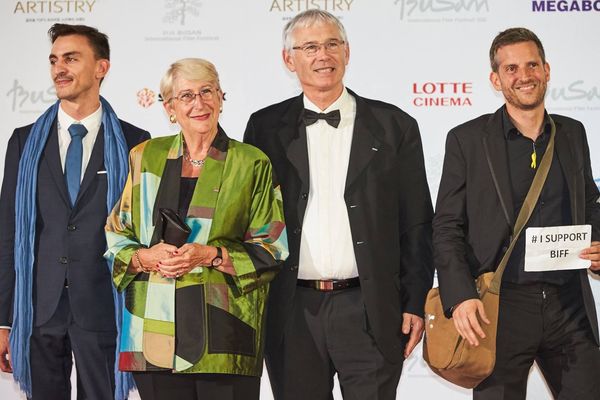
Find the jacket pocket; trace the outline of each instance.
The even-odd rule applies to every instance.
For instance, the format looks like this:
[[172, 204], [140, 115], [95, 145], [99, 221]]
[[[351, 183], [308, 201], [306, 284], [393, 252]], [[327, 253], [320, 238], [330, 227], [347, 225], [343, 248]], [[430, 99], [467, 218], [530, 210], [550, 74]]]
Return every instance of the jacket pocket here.
[[204, 353], [205, 339], [205, 294], [203, 285], [196, 284], [185, 287], [177, 288], [175, 292], [175, 337], [177, 338], [175, 351], [177, 356], [193, 364], [199, 361]]
[[256, 329], [224, 310], [208, 303], [207, 309], [208, 315], [208, 353], [221, 353], [238, 354], [252, 356], [256, 356]]

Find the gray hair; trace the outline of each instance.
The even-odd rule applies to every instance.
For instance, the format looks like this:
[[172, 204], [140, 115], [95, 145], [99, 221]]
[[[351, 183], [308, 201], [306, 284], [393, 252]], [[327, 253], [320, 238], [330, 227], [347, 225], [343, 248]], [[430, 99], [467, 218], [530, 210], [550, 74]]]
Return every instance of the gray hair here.
[[182, 78], [188, 80], [206, 81], [216, 85], [216, 89], [220, 89], [219, 77], [215, 67], [212, 63], [206, 60], [198, 58], [185, 58], [177, 61], [172, 64], [171, 65], [163, 77], [160, 83], [160, 89], [161, 95], [164, 101], [169, 101], [172, 97], [174, 95], [173, 90], [174, 83], [178, 78]]
[[305, 28], [310, 27], [316, 24], [333, 24], [337, 27], [341, 40], [347, 44], [348, 42], [347, 35], [344, 27], [337, 17], [326, 11], [315, 9], [311, 9], [298, 14], [285, 25], [283, 32], [283, 42], [284, 50], [290, 52], [293, 46], [292, 39], [293, 31], [297, 28]]

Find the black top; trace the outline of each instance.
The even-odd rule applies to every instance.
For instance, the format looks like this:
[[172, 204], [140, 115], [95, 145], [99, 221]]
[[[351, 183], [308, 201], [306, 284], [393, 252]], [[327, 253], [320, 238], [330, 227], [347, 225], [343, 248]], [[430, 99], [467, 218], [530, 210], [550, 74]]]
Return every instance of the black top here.
[[184, 221], [188, 212], [189, 206], [191, 202], [198, 177], [181, 177], [180, 186], [179, 201], [178, 212], [181, 217]]
[[[528, 272], [524, 272], [525, 242], [525, 228], [530, 227], [545, 227], [567, 225], [572, 224], [568, 187], [558, 158], [555, 154], [545, 183], [537, 203], [514, 248], [503, 276], [503, 281], [521, 284], [536, 283], [547, 283], [561, 285], [570, 280], [578, 271]], [[503, 129], [507, 144], [507, 155], [509, 163], [509, 171], [515, 215], [519, 213], [537, 170], [545, 153], [550, 137], [551, 127], [548, 115], [546, 113], [543, 131], [535, 141], [521, 134], [513, 124], [504, 107], [503, 114]], [[532, 152], [536, 153], [536, 168], [532, 168]]]

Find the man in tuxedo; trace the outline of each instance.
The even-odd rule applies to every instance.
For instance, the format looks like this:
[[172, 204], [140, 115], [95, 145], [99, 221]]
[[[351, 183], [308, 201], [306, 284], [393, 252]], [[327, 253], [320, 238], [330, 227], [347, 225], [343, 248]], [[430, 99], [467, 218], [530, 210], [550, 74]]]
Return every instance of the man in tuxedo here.
[[[493, 114], [487, 114], [454, 128], [447, 136], [446, 152], [434, 221], [434, 259], [438, 274], [443, 305], [461, 335], [475, 347], [484, 336], [480, 325], [489, 321], [474, 284], [474, 278], [485, 272], [494, 270], [508, 249], [516, 219], [541, 161], [547, 154], [553, 122], [556, 128], [551, 165], [539, 198], [525, 228], [592, 224], [592, 246], [584, 249], [579, 257], [591, 261], [590, 271], [600, 273], [600, 195], [593, 179], [585, 129], [579, 121], [559, 115], [550, 115], [545, 111], [544, 98], [551, 73], [542, 44], [534, 33], [524, 28], [512, 28], [497, 34], [490, 48], [491, 84], [504, 95], [505, 104]], [[528, 375], [533, 362], [537, 363], [555, 399], [600, 399], [600, 355], [596, 311], [586, 270], [548, 270], [534, 272], [525, 267], [526, 242], [524, 229], [509, 257], [502, 279], [498, 325], [496, 364], [493, 373], [474, 390], [474, 399], [525, 399]]]
[[267, 322], [266, 360], [275, 399], [332, 399], [333, 377], [336, 372], [345, 399], [394, 399], [404, 360], [422, 337], [424, 299], [432, 283], [431, 227], [432, 209], [426, 177], [419, 129], [415, 119], [393, 105], [361, 97], [344, 87], [343, 78], [349, 58], [348, 38], [340, 21], [326, 11], [310, 10], [296, 16], [285, 26], [283, 60], [288, 69], [295, 73], [303, 90], [302, 94], [254, 113], [248, 123], [244, 140], [262, 149], [270, 158], [282, 189], [290, 255], [282, 271], [271, 285]]
[[127, 156], [129, 148], [149, 138], [149, 133], [118, 119], [109, 104], [100, 95], [100, 85], [110, 67], [108, 37], [96, 29], [82, 25], [55, 24], [48, 31], [53, 46], [49, 56], [51, 77], [59, 100], [33, 124], [15, 130], [8, 143], [0, 201], [0, 346], [0, 370], [11, 373], [29, 398], [49, 400], [70, 398], [70, 379], [73, 353], [77, 366], [77, 399], [113, 399], [115, 386], [115, 351], [117, 332], [111, 274], [103, 255], [106, 249], [104, 227], [108, 213], [120, 195], [127, 173]]

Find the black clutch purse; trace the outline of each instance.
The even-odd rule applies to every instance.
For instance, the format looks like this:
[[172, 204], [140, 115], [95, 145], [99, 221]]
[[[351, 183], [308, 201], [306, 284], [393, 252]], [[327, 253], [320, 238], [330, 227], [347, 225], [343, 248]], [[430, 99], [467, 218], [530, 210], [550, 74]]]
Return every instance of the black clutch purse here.
[[180, 247], [187, 242], [191, 229], [179, 215], [178, 213], [171, 209], [167, 208], [160, 208], [160, 213], [162, 221], [162, 234], [160, 239], [165, 243]]

